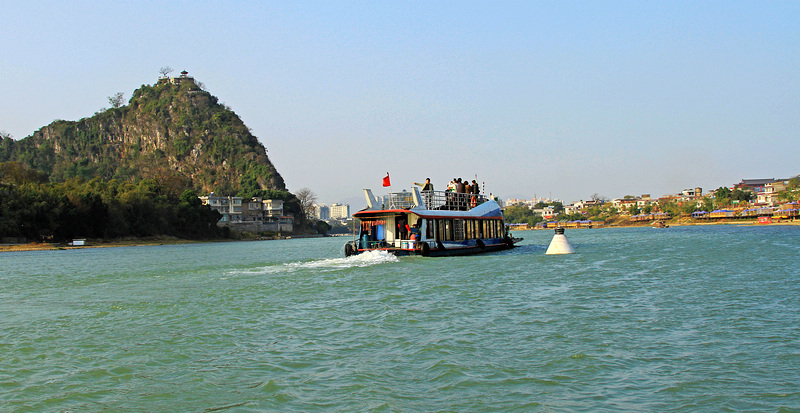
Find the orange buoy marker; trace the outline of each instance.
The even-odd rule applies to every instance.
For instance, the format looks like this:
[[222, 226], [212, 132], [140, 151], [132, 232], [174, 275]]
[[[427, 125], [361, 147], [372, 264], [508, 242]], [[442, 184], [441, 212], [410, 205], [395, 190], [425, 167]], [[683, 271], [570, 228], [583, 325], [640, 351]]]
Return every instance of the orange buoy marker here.
[[555, 234], [546, 252], [546, 255], [566, 254], [570, 254], [575, 253], [575, 251], [566, 238], [564, 234], [565, 230], [561, 227], [557, 227], [555, 230]]

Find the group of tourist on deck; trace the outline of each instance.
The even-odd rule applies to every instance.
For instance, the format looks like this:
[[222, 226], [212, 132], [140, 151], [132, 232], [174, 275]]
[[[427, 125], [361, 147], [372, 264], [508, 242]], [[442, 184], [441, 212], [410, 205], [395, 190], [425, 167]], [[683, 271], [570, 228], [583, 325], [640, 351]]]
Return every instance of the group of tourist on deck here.
[[470, 184], [469, 180], [462, 180], [462, 178], [455, 178], [448, 184], [447, 191], [450, 192], [472, 194], [480, 194], [480, 188], [475, 179]]
[[[469, 194], [480, 194], [480, 187], [476, 180], [471, 181], [460, 178], [455, 178], [448, 183], [446, 192], [462, 193]], [[415, 185], [421, 186], [423, 191], [433, 191], [434, 189], [433, 185], [430, 180], [430, 178], [426, 178], [425, 183], [415, 183]]]
[[[469, 181], [461, 178], [454, 178], [447, 186], [445, 193], [446, 197], [446, 203], [437, 205], [435, 209], [462, 210], [467, 210], [484, 201], [480, 195], [480, 187], [476, 180]], [[432, 207], [430, 200], [433, 199], [431, 195], [434, 190], [433, 184], [430, 182], [430, 178], [426, 178], [425, 183], [416, 183], [414, 184], [422, 187], [422, 194], [429, 208]]]

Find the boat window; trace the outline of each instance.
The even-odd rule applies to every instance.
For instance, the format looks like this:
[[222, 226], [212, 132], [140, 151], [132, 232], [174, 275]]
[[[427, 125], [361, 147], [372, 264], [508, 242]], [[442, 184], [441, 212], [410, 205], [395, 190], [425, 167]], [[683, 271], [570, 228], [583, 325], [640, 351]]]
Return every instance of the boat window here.
[[454, 233], [454, 240], [457, 241], [463, 241], [465, 238], [464, 224], [464, 220], [463, 220], [458, 219], [453, 221]]
[[453, 220], [447, 219], [437, 220], [437, 227], [438, 239], [441, 241], [453, 241], [454, 238], [453, 233]]
[[435, 230], [435, 223], [434, 225], [435, 220], [427, 219], [426, 222], [426, 231], [425, 229], [427, 239], [432, 239], [434, 238]]
[[472, 239], [476, 238], [476, 234], [475, 227], [476, 221], [474, 220], [468, 220], [466, 221], [465, 222], [466, 226], [465, 230], [467, 239]]
[[454, 239], [453, 220], [444, 220], [445, 224], [446, 240], [451, 241], [455, 240]]

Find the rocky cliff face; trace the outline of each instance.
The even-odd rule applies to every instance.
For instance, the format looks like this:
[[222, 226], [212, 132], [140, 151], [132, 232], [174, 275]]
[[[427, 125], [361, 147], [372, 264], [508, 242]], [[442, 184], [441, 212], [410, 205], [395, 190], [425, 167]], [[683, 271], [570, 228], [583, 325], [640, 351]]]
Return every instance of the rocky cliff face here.
[[106, 110], [78, 121], [56, 121], [19, 141], [4, 138], [0, 146], [0, 161], [21, 161], [50, 175], [51, 180], [58, 181], [75, 177], [127, 180], [150, 178], [172, 181], [177, 185], [203, 192], [233, 193], [257, 189], [286, 190], [283, 180], [268, 158], [265, 148], [230, 108], [218, 103], [218, 99], [200, 88], [192, 78], [183, 76], [178, 78], [162, 78], [154, 86], [144, 85], [135, 91], [128, 105]]

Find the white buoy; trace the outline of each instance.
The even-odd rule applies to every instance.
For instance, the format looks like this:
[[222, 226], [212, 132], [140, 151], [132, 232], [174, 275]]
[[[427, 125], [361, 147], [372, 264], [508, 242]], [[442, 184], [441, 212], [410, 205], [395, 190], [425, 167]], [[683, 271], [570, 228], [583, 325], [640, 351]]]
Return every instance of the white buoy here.
[[564, 228], [558, 226], [555, 230], [555, 234], [546, 252], [546, 255], [565, 254], [570, 254], [575, 253], [575, 251], [566, 238], [564, 234]]

